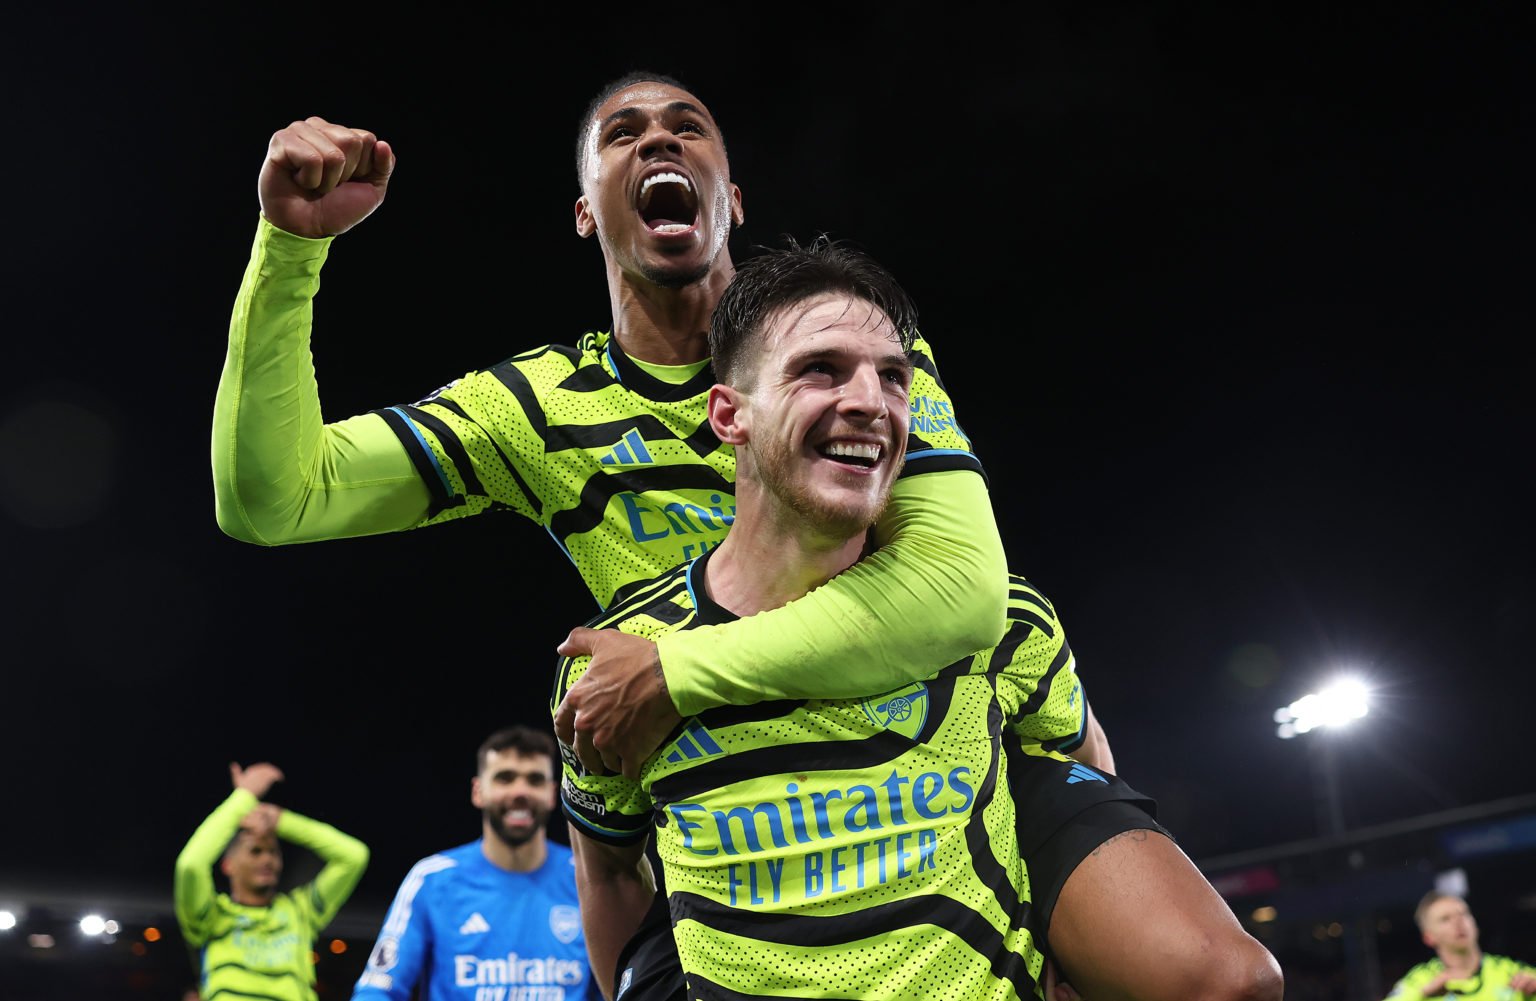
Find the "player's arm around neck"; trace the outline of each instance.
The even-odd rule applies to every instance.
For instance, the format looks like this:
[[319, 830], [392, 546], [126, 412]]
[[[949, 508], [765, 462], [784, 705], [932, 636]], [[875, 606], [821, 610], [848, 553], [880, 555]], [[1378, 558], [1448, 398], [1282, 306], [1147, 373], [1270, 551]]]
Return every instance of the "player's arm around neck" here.
[[959, 469], [906, 477], [896, 482], [889, 506], [875, 529], [879, 549], [808, 595], [779, 608], [726, 624], [668, 633], [658, 640], [659, 655], [674, 703], [683, 718], [716, 706], [785, 699], [857, 697], [890, 689], [930, 676], [941, 667], [1000, 642], [1007, 624], [1007, 563], [984, 478], [974, 471]]

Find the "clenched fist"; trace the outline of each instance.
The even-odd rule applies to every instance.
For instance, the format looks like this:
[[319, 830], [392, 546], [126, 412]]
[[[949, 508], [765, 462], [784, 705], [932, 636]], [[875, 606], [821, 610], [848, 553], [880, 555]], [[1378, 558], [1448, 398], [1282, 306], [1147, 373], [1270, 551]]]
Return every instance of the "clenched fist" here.
[[317, 238], [342, 234], [363, 220], [383, 202], [395, 159], [392, 149], [369, 131], [336, 125], [316, 116], [294, 122], [272, 136], [259, 178], [258, 191], [262, 213], [273, 226], [298, 236]]

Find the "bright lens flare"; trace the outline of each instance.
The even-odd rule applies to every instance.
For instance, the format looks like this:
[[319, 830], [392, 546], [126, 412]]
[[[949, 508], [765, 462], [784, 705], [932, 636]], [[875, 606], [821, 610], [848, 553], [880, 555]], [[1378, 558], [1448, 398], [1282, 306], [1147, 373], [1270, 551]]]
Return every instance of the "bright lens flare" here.
[[1367, 715], [1369, 711], [1368, 688], [1360, 679], [1346, 678], [1335, 682], [1318, 692], [1305, 695], [1287, 707], [1277, 710], [1274, 717], [1280, 738], [1288, 738], [1323, 726], [1338, 727], [1346, 725]]

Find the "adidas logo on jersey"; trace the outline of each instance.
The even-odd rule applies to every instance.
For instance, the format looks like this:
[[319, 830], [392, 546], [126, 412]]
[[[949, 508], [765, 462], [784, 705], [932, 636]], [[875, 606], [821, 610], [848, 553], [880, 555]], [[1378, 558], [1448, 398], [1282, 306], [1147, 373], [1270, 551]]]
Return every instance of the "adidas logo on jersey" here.
[[484, 917], [478, 912], [474, 912], [470, 917], [459, 929], [460, 934], [466, 935], [484, 933], [490, 931], [490, 926]]
[[1066, 780], [1067, 784], [1076, 784], [1082, 782], [1094, 781], [1107, 784], [1107, 780], [1103, 776], [1081, 764], [1074, 764], [1069, 771], [1069, 775]]
[[651, 464], [655, 462], [637, 428], [632, 428], [605, 454], [600, 459], [600, 464], [607, 466], [624, 465]]
[[694, 759], [722, 754], [724, 752], [706, 729], [694, 719], [674, 743], [673, 748], [666, 758], [667, 762], [678, 763], [685, 759]]

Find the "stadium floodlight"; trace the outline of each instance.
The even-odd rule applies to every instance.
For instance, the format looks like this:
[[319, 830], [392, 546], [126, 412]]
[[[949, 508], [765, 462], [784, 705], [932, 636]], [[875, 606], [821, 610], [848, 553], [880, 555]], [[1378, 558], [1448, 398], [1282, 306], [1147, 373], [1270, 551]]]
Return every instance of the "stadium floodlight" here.
[[1342, 727], [1369, 714], [1369, 690], [1362, 680], [1352, 677], [1344, 677], [1333, 682], [1317, 692], [1305, 695], [1288, 706], [1276, 710], [1274, 716], [1277, 727], [1277, 736], [1285, 740], [1321, 727]]
[[88, 914], [80, 919], [79, 924], [81, 932], [89, 936], [97, 936], [106, 934], [107, 921], [98, 914]]
[[0, 931], [8, 931], [14, 929], [17, 923], [17, 915], [13, 912], [9, 910], [0, 910]]

